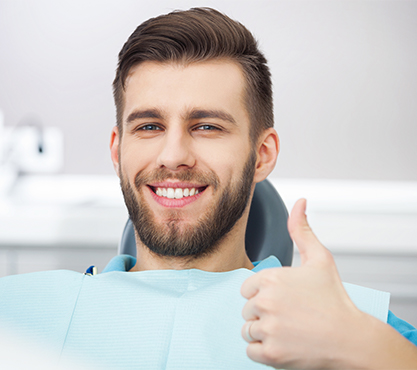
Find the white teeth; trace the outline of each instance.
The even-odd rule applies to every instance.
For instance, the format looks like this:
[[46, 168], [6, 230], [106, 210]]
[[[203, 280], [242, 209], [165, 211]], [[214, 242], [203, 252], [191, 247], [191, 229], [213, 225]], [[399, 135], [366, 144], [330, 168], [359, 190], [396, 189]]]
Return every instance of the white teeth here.
[[184, 197], [194, 196], [195, 195], [199, 194], [200, 191], [194, 188], [188, 189], [190, 188], [156, 188], [155, 192], [157, 196], [166, 197], [170, 199], [180, 199]]
[[183, 190], [180, 188], [176, 188], [175, 191], [175, 199], [179, 199], [183, 198]]

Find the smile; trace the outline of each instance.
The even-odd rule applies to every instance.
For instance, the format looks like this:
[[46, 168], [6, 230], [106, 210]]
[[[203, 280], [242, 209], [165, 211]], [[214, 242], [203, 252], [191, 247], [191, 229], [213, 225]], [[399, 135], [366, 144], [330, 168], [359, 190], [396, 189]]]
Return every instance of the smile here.
[[164, 183], [152, 184], [148, 185], [155, 200], [160, 204], [164, 206], [173, 207], [181, 207], [191, 203], [198, 199], [206, 189], [209, 186], [205, 185], [200, 185], [181, 182], [176, 183], [168, 182], [162, 182]]
[[173, 188], [158, 187], [155, 191], [156, 195], [157, 195], [161, 197], [165, 197], [171, 199], [181, 199], [184, 197], [191, 197], [195, 195], [199, 194], [200, 190], [195, 188]]

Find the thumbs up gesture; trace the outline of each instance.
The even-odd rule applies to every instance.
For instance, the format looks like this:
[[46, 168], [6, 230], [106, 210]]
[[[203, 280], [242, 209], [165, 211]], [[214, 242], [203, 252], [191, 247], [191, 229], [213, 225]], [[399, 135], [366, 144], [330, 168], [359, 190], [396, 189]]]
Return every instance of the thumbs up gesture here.
[[385, 344], [377, 338], [380, 333], [401, 342], [404, 338], [389, 326], [358, 310], [348, 296], [342, 284], [332, 255], [318, 240], [309, 226], [305, 215], [306, 199], [300, 199], [295, 205], [289, 218], [288, 227], [291, 236], [299, 250], [301, 258], [301, 266], [294, 268], [289, 267], [266, 269], [255, 274], [245, 281], [241, 288], [241, 294], [248, 300], [244, 307], [242, 314], [246, 322], [242, 329], [242, 336], [248, 342], [247, 353], [252, 360], [279, 368], [316, 369], [366, 367], [381, 356], [381, 350], [389, 347], [390, 343]]

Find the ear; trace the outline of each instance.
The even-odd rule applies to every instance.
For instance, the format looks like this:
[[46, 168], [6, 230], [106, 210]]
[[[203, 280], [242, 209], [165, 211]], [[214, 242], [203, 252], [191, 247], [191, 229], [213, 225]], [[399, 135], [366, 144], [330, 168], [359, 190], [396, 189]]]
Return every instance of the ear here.
[[254, 178], [254, 182], [257, 183], [263, 181], [271, 173], [275, 166], [277, 159], [279, 151], [279, 138], [277, 133], [274, 128], [269, 128], [262, 133], [259, 138], [257, 148], [257, 160]]
[[119, 176], [119, 146], [120, 138], [119, 131], [117, 126], [115, 126], [112, 130], [111, 134], [110, 145], [111, 158], [113, 163], [113, 165], [117, 175]]

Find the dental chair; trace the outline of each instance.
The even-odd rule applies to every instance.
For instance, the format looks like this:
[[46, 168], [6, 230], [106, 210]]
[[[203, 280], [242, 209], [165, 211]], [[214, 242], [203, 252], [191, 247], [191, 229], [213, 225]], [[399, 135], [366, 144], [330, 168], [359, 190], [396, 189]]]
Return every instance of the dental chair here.
[[[267, 179], [256, 185], [251, 205], [245, 239], [246, 250], [249, 258], [252, 262], [261, 260], [271, 255], [276, 256], [283, 266], [291, 266], [293, 255], [293, 243], [289, 235], [287, 228], [287, 223], [288, 213], [285, 205], [282, 199], [274, 187]], [[118, 254], [127, 254], [136, 257], [136, 248], [134, 228], [130, 218], [126, 223], [118, 249]]]

